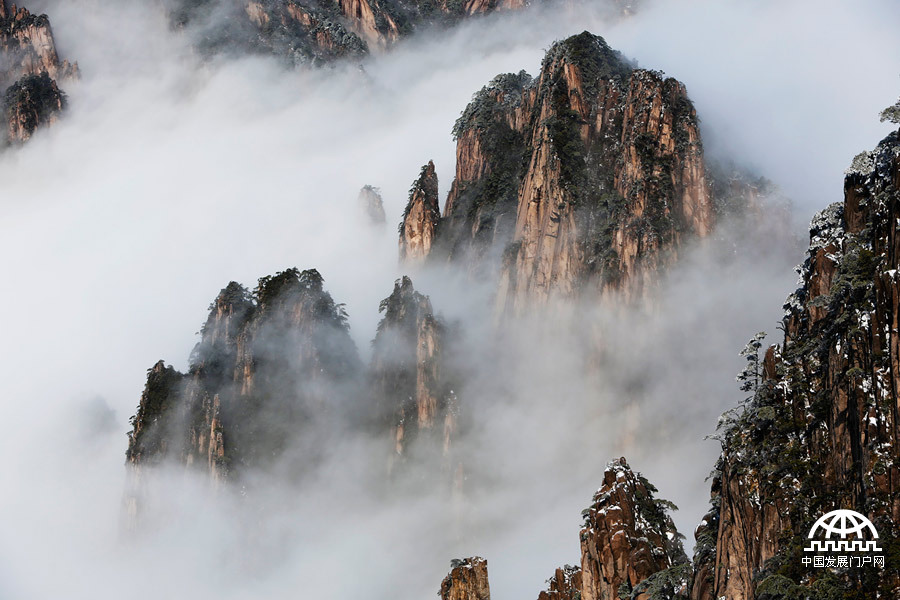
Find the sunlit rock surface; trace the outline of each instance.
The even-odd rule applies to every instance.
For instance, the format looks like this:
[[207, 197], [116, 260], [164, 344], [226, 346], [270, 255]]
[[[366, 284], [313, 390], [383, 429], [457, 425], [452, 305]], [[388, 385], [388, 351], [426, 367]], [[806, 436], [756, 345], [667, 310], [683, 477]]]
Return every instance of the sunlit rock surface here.
[[479, 557], [452, 560], [452, 568], [441, 584], [439, 594], [441, 600], [490, 600], [490, 589], [488, 580], [487, 561]]
[[78, 65], [59, 59], [48, 15], [33, 15], [26, 8], [8, 4], [6, 0], [0, 0], [0, 84], [5, 89], [2, 101], [6, 124], [6, 143], [26, 142], [40, 126], [54, 123], [66, 105], [65, 95], [58, 87], [57, 80], [71, 79], [78, 76]]
[[435, 257], [463, 264], [474, 270], [499, 271], [498, 308], [514, 313], [546, 304], [551, 297], [600, 296], [613, 289], [627, 297], [640, 297], [657, 282], [659, 268], [672, 263], [685, 240], [709, 235], [715, 220], [696, 114], [683, 85], [654, 71], [635, 68], [601, 38], [585, 32], [554, 44], [545, 56], [539, 76], [533, 79], [525, 73], [500, 75], [478, 93], [456, 123], [457, 166], [435, 244]]
[[400, 227], [399, 249], [401, 262], [409, 264], [423, 263], [430, 254], [440, 222], [440, 212], [438, 194], [438, 181], [433, 162], [429, 161], [422, 169], [420, 174], [410, 191], [408, 203], [404, 212]]

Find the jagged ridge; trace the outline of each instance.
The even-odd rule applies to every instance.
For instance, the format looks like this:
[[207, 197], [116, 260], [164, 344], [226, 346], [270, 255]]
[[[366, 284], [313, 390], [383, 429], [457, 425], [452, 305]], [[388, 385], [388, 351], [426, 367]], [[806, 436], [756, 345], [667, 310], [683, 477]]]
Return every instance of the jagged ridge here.
[[[897, 540], [900, 517], [900, 394], [900, 340], [897, 333], [900, 310], [900, 283], [895, 276], [900, 265], [900, 238], [896, 229], [900, 210], [900, 137], [896, 131], [883, 140], [874, 151], [858, 155], [845, 176], [844, 203], [831, 205], [811, 221], [809, 255], [799, 268], [800, 288], [785, 302], [784, 342], [767, 350], [761, 369], [759, 386], [739, 415], [727, 418], [723, 430], [723, 450], [713, 485], [713, 508], [701, 533], [704, 550], [698, 561], [694, 598], [774, 598], [830, 597], [853, 598], [893, 597], [900, 588], [900, 547]], [[879, 530], [887, 564], [884, 569], [848, 569], [844, 573], [804, 567], [801, 560], [806, 533], [818, 517], [840, 506], [868, 515]]]
[[[253, 294], [234, 281], [221, 291], [210, 307], [210, 315], [201, 331], [201, 340], [192, 354], [188, 373], [181, 374], [159, 362], [151, 371], [136, 414], [132, 419], [133, 429], [129, 436], [128, 460], [132, 465], [154, 464], [168, 458], [190, 464], [204, 465], [216, 479], [238, 475], [245, 466], [264, 467], [309, 434], [306, 425], [326, 422], [352, 390], [362, 371], [354, 344], [349, 336], [346, 313], [323, 288], [323, 279], [317, 271], [291, 269], [260, 279]], [[306, 456], [307, 462], [313, 463], [315, 456]]]
[[682, 84], [657, 72], [634, 68], [598, 36], [585, 32], [554, 44], [545, 57], [537, 80], [523, 72], [499, 76], [475, 96], [452, 129], [457, 141], [457, 171], [440, 220], [430, 260], [455, 262], [499, 275], [498, 307], [515, 312], [529, 305], [541, 304], [553, 295], [570, 296], [580, 291], [619, 289], [638, 296], [656, 279], [655, 270], [671, 261], [684, 238], [707, 235], [713, 225], [714, 211], [708, 188], [696, 114]]

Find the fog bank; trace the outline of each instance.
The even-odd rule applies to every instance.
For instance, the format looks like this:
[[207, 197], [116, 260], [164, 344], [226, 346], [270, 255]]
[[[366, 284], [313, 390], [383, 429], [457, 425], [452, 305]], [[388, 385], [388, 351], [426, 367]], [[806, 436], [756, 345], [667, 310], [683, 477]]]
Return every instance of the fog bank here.
[[[410, 185], [424, 162], [435, 160], [443, 198], [454, 175], [453, 123], [473, 93], [500, 71], [539, 71], [542, 53], [554, 40], [588, 28], [640, 63], [684, 80], [701, 116], [708, 154], [734, 160], [765, 175], [793, 199], [798, 223], [841, 196], [842, 169], [889, 130], [876, 115], [899, 95], [900, 41], [891, 29], [900, 11], [893, 3], [685, 1], [646, 3], [636, 18], [607, 24], [589, 5], [474, 20], [446, 33], [410, 39], [385, 55], [317, 71], [289, 71], [265, 56], [205, 63], [147, 2], [41, 1], [28, 6], [50, 14], [62, 57], [78, 59], [84, 78], [64, 86], [71, 100], [67, 116], [21, 148], [0, 153], [0, 273], [5, 283], [0, 414], [0, 596], [12, 598], [215, 597], [418, 597], [435, 593], [454, 556], [481, 554], [489, 559], [494, 599], [534, 598], [556, 566], [578, 562], [578, 517], [599, 484], [606, 461], [622, 453], [682, 509], [675, 522], [688, 539], [704, 511], [717, 444], [703, 441], [721, 412], [741, 399], [732, 377], [743, 365], [738, 350], [760, 328], [774, 334], [782, 300], [793, 289], [801, 250], [787, 239], [772, 240], [773, 223], [724, 223], [715, 240], [688, 251], [662, 285], [657, 309], [610, 315], [601, 310], [587, 317], [615, 352], [585, 356], [572, 328], [523, 323], [503, 338], [488, 328], [490, 290], [438, 273], [414, 273], [416, 288], [431, 296], [436, 311], [461, 323], [471, 376], [461, 402], [477, 422], [465, 440], [472, 480], [462, 524], [441, 494], [426, 491], [375, 502], [364, 496], [377, 440], [337, 439], [328, 462], [301, 492], [275, 484], [250, 499], [229, 491], [210, 499], [204, 483], [177, 471], [160, 473], [159, 528], [135, 540], [124, 539], [120, 528], [127, 422], [138, 401], [147, 368], [161, 357], [183, 370], [210, 301], [232, 279], [252, 287], [257, 278], [291, 266], [319, 269], [336, 302], [346, 302], [354, 339], [365, 360], [378, 319], [377, 307], [399, 275], [395, 232]], [[388, 225], [372, 229], [357, 215], [356, 194], [364, 183], [382, 188]]]

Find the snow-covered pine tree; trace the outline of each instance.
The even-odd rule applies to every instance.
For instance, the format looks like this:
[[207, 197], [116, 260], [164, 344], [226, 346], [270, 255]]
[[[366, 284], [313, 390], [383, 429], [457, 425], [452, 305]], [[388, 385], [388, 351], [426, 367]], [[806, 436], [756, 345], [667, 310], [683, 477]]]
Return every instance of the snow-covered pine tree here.
[[766, 336], [766, 332], [759, 332], [751, 338], [739, 354], [746, 359], [747, 363], [742, 371], [737, 375], [736, 380], [741, 383], [740, 389], [744, 392], [752, 392], [751, 396], [747, 397], [745, 401], [748, 403], [752, 400], [758, 390], [761, 378], [761, 363], [759, 351]]

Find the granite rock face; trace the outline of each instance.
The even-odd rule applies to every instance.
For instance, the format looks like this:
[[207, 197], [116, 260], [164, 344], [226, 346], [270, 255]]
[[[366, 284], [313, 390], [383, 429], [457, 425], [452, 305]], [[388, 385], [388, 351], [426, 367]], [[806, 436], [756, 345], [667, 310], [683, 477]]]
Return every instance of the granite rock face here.
[[556, 569], [552, 578], [547, 581], [548, 589], [539, 593], [538, 600], [579, 600], [582, 595], [582, 576], [580, 567], [567, 565], [563, 567]]
[[66, 106], [65, 94], [59, 89], [57, 81], [77, 78], [79, 66], [59, 59], [49, 19], [46, 15], [33, 15], [26, 8], [7, 4], [6, 0], [0, 0], [0, 84], [5, 89], [2, 104], [6, 125], [6, 143], [19, 143], [27, 141], [39, 127], [56, 122], [58, 115]]
[[[679, 566], [689, 572], [690, 567], [682, 546], [681, 539], [668, 513], [674, 506], [655, 497], [656, 488], [639, 474], [632, 471], [625, 460], [621, 458], [610, 463], [605, 471], [603, 484], [595, 495], [593, 505], [585, 511], [585, 523], [581, 531], [581, 597], [585, 600], [603, 600], [619, 598], [620, 592], [626, 592], [636, 600], [649, 600], [653, 597], [643, 590], [648, 579], [657, 574]], [[689, 580], [685, 578], [679, 593], [687, 594]]]
[[404, 212], [400, 227], [399, 248], [401, 262], [409, 264], [423, 263], [430, 255], [438, 229], [440, 221], [440, 212], [438, 194], [438, 181], [433, 162], [429, 161], [422, 169], [418, 178], [414, 183], [410, 191], [408, 203]]
[[[657, 489], [641, 475], [632, 471], [623, 457], [609, 463], [604, 474], [603, 484], [594, 496], [592, 505], [582, 513], [585, 521], [580, 533], [581, 567], [567, 565], [558, 569], [547, 582], [548, 588], [538, 593], [538, 600], [688, 600], [691, 581], [691, 566], [683, 550], [681, 539], [669, 515], [674, 505], [656, 497]], [[440, 594], [443, 599], [480, 599], [489, 597], [486, 560], [476, 558], [460, 561], [443, 581]]]
[[165, 464], [177, 465], [206, 474], [215, 485], [230, 482], [245, 486], [247, 474], [278, 473], [281, 478], [300, 481], [330, 449], [335, 438], [370, 433], [383, 441], [388, 475], [394, 474], [414, 455], [418, 464], [432, 465], [436, 483], [452, 484], [454, 492], [462, 491], [462, 465], [453, 450], [459, 431], [456, 384], [459, 377], [450, 358], [453, 342], [453, 329], [434, 313], [429, 298], [417, 292], [408, 276], [398, 279], [390, 296], [381, 302], [382, 319], [373, 342], [371, 363], [364, 369], [351, 338], [345, 310], [331, 298], [318, 271], [290, 269], [261, 279], [253, 292], [233, 281], [216, 296], [185, 374], [160, 361], [151, 368], [132, 423], [126, 459], [132, 475], [132, 512], [138, 511], [142, 471]]
[[487, 560], [478, 557], [452, 561], [451, 571], [445, 578], [441, 584], [439, 594], [441, 600], [490, 600], [490, 591], [488, 579]]
[[27, 75], [39, 75], [46, 72], [52, 79], [65, 79], [77, 75], [77, 64], [71, 64], [66, 60], [60, 60], [56, 47], [48, 15], [34, 15], [25, 8], [7, 4], [7, 0], [1, 0], [0, 5], [0, 50], [4, 58], [1, 73], [3, 81], [14, 80]]
[[167, 460], [208, 471], [214, 480], [240, 478], [244, 469], [268, 469], [282, 458], [301, 453], [304, 459], [293, 463], [302, 470], [316, 463], [317, 439], [339, 413], [347, 411], [341, 405], [356, 395], [356, 387], [363, 371], [354, 345], [349, 336], [346, 315], [325, 290], [318, 271], [290, 269], [261, 279], [253, 293], [234, 281], [221, 291], [210, 307], [210, 314], [201, 331], [201, 338], [192, 355], [188, 372], [183, 375], [160, 361], [149, 370], [147, 383], [132, 423], [127, 454], [128, 463], [138, 469]]
[[384, 316], [379, 325], [373, 345], [373, 357], [369, 372], [370, 385], [377, 397], [381, 426], [390, 431], [393, 448], [390, 464], [390, 470], [407, 459], [415, 446], [418, 455], [428, 454], [437, 455], [445, 468], [460, 470], [460, 466], [452, 463], [452, 451], [458, 428], [458, 399], [453, 384], [454, 374], [446, 362], [450, 334], [447, 324], [434, 314], [429, 298], [416, 291], [408, 276], [396, 281], [392, 294], [381, 303], [380, 309]]
[[[655, 498], [655, 488], [620, 459], [609, 464], [592, 505], [583, 512], [585, 522], [580, 534], [581, 566], [558, 569], [538, 599], [620, 600], [809, 600], [897, 598], [900, 593], [900, 489], [900, 437], [898, 391], [900, 384], [900, 280], [900, 131], [887, 136], [874, 151], [860, 154], [845, 174], [843, 203], [832, 204], [812, 220], [807, 258], [799, 268], [799, 287], [784, 304], [783, 342], [764, 349], [759, 333], [741, 354], [749, 360], [739, 379], [749, 396], [744, 405], [723, 415], [718, 435], [723, 449], [712, 476], [710, 509], [695, 531], [696, 545], [692, 561], [688, 562], [669, 514], [670, 504]], [[820, 517], [838, 508], [856, 510], [874, 523], [884, 567], [824, 568], [803, 564], [810, 529]]]
[[[772, 596], [774, 589], [785, 590], [788, 598], [832, 594], [845, 598], [891, 598], [900, 591], [897, 524], [900, 520], [900, 394], [900, 342], [897, 335], [900, 310], [900, 283], [895, 276], [900, 265], [900, 237], [897, 232], [900, 213], [900, 135], [896, 132], [884, 139], [874, 151], [858, 155], [844, 177], [844, 202], [831, 205], [812, 219], [808, 257], [799, 268], [800, 286], [786, 301], [782, 343], [769, 348], [760, 360], [757, 382], [743, 412], [725, 422], [722, 452], [713, 486], [712, 508], [697, 536], [705, 558], [697, 565], [693, 597], [698, 600], [725, 597], [740, 600]], [[877, 527], [886, 560], [885, 569], [852, 569], [836, 573], [804, 567], [801, 561], [807, 531], [820, 516], [837, 508], [850, 508], [867, 516]]]
[[65, 95], [47, 73], [43, 72], [39, 75], [26, 75], [7, 88], [3, 97], [3, 105], [5, 109], [8, 142], [26, 142], [41, 125], [51, 125], [57, 121], [59, 114], [65, 108], [67, 103]]
[[[299, 2], [295, 0], [175, 0], [170, 15], [175, 26], [192, 29], [197, 33], [201, 50], [208, 53], [237, 52], [259, 52], [281, 57], [292, 64], [320, 65], [340, 60], [358, 60], [369, 54], [388, 50], [401, 40], [420, 30], [431, 30], [449, 27], [471, 17], [497, 12], [522, 9], [528, 4], [523, 0], [465, 0], [461, 2], [413, 0], [337, 0], [325, 2]], [[615, 12], [626, 13], [616, 6]]]
[[540, 75], [533, 79], [525, 73], [500, 75], [478, 93], [456, 123], [457, 155], [456, 174], [443, 211], [432, 259], [458, 262], [477, 272], [497, 273], [499, 281], [497, 306], [514, 314], [546, 303], [551, 297], [598, 296], [612, 290], [637, 298], [654, 285], [660, 268], [672, 262], [686, 239], [705, 237], [714, 225], [715, 213], [707, 178], [696, 114], [682, 83], [653, 71], [635, 68], [601, 38], [585, 32], [554, 44], [545, 56]]

